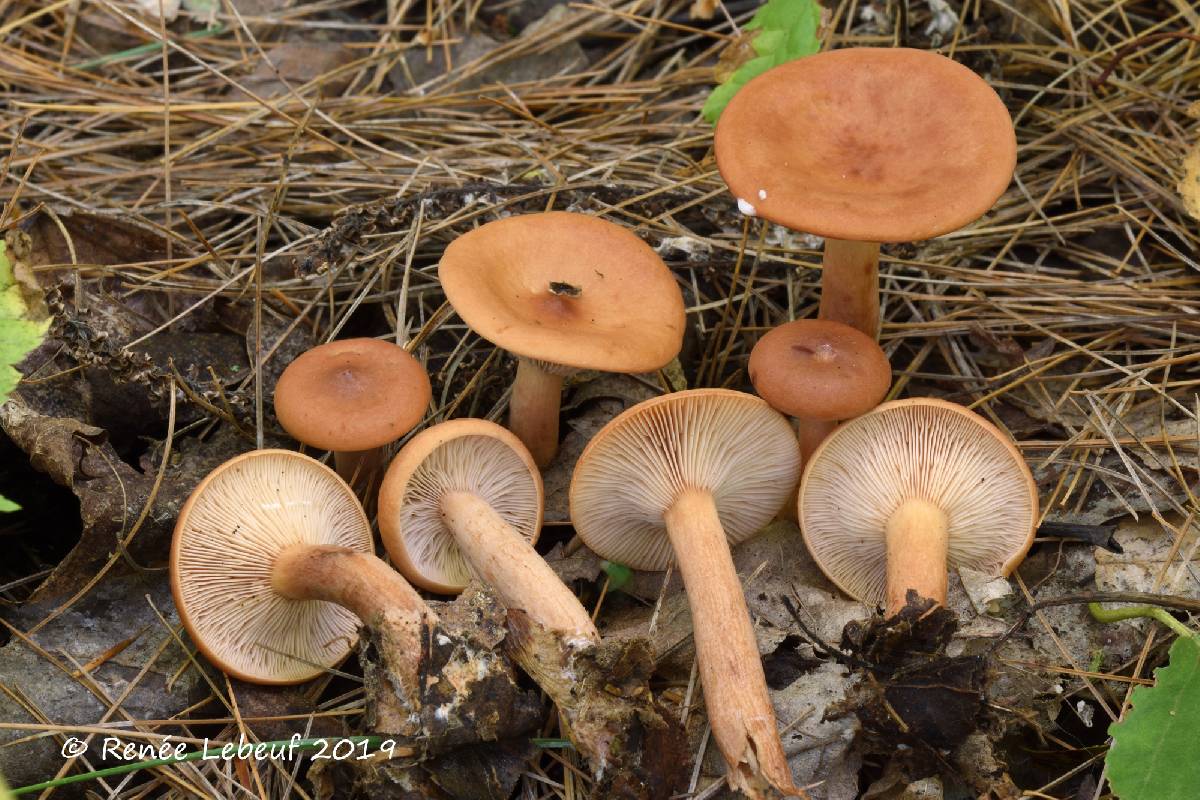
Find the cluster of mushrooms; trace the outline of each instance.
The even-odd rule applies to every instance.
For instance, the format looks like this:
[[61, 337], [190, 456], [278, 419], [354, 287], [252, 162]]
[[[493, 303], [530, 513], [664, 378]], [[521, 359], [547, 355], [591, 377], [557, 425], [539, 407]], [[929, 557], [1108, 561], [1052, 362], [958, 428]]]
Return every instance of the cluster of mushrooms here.
[[[575, 464], [570, 491], [570, 516], [580, 540], [602, 557], [641, 570], [680, 569], [691, 608], [698, 665], [712, 731], [732, 786], [751, 796], [796, 795], [766, 685], [753, 627], [729, 549], [783, 513], [798, 519], [804, 543], [828, 578], [847, 594], [894, 614], [915, 596], [945, 604], [949, 569], [965, 566], [1006, 576], [1029, 548], [1038, 516], [1036, 485], [1008, 436], [967, 408], [932, 398], [883, 402], [891, 384], [891, 366], [877, 343], [879, 243], [927, 239], [960, 228], [985, 212], [1008, 185], [1015, 163], [1015, 140], [1007, 110], [985, 81], [947, 58], [918, 50], [863, 48], [827, 52], [780, 66], [745, 85], [720, 118], [715, 140], [718, 167], [744, 213], [825, 238], [820, 318], [794, 321], [769, 332], [754, 347], [747, 370], [758, 395], [713, 387], [669, 393], [628, 408], [596, 434]], [[439, 278], [450, 304], [473, 331], [519, 359], [506, 428], [479, 419], [457, 419], [423, 428], [385, 465], [386, 447], [419, 425], [432, 396], [426, 371], [404, 348], [378, 340], [343, 340], [320, 346], [294, 360], [277, 384], [274, 409], [285, 430], [308, 446], [333, 452], [337, 472], [295, 451], [250, 452], [225, 463], [199, 485], [180, 514], [170, 563], [179, 613], [197, 646], [226, 673], [263, 684], [310, 680], [347, 657], [360, 620], [391, 613], [418, 652], [421, 632], [436, 616], [418, 591], [457, 594], [473, 579], [489, 585], [500, 600], [582, 652], [601, 641], [592, 617], [534, 549], [543, 517], [540, 469], [555, 455], [563, 378], [577, 370], [641, 373], [663, 368], [681, 350], [686, 309], [677, 280], [651, 247], [626, 228], [581, 213], [551, 212], [499, 218], [452, 241], [439, 264]], [[572, 736], [562, 672], [530, 660], [521, 665], [557, 703]], [[365, 505], [374, 509], [390, 565], [376, 555]], [[579, 747], [598, 770], [596, 748]]]

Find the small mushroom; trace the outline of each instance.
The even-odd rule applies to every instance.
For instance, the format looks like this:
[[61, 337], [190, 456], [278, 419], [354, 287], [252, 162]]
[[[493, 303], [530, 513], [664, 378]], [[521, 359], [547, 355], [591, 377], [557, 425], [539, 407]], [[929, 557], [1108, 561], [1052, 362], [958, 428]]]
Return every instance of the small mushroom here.
[[402, 577], [374, 555], [370, 525], [353, 491], [332, 470], [303, 454], [282, 450], [259, 450], [237, 456], [218, 467], [197, 486], [181, 510], [175, 528], [170, 561], [171, 583], [179, 615], [196, 646], [221, 670], [242, 680], [265, 684], [289, 684], [309, 681], [345, 659], [357, 640], [359, 620], [367, 622], [389, 613], [400, 635], [407, 640], [412, 662], [391, 665], [410, 689], [414, 688], [421, 650], [420, 630], [436, 621], [433, 612]]
[[933, 52], [902, 48], [848, 48], [820, 53], [780, 65], [751, 80], [737, 93], [722, 114], [715, 132], [715, 155], [721, 175], [740, 204], [751, 203], [753, 214], [795, 230], [826, 237], [819, 317], [844, 322], [877, 339], [879, 326], [878, 267], [880, 243], [924, 240], [959, 229], [983, 215], [1007, 188], [1015, 168], [1016, 144], [1011, 118], [1001, 99], [983, 79], [964, 66]]
[[904, 608], [909, 590], [944, 605], [946, 599], [949, 568], [965, 567], [1005, 577], [1021, 562], [1032, 543], [1038, 519], [1038, 490], [1028, 467], [1009, 437], [978, 415], [961, 406], [929, 397], [888, 402], [838, 427], [819, 447], [806, 466], [799, 494], [799, 513], [804, 539], [818, 566], [842, 591], [868, 604], [885, 603], [888, 618]]
[[859, 416], [878, 405], [886, 395], [891, 383], [891, 368], [885, 354], [871, 337], [845, 324], [830, 320], [803, 319], [784, 324], [771, 330], [757, 342], [751, 353], [748, 369], [755, 391], [774, 408], [797, 419], [802, 462], [806, 462], [818, 445], [840, 421]]
[[682, 294], [670, 270], [650, 247], [625, 227], [591, 216], [566, 212], [551, 212], [502, 218], [456, 238], [445, 250], [437, 272], [446, 296], [457, 313], [476, 333], [520, 358], [509, 404], [509, 427], [531, 452], [537, 465], [545, 467], [556, 453], [563, 378], [580, 368], [623, 373], [648, 372], [665, 366], [681, 349], [685, 321]]
[[714, 739], [728, 766], [727, 778], [731, 786], [752, 796], [764, 796], [768, 784], [784, 794], [797, 794], [779, 736], [749, 613], [729, 547], [751, 536], [776, 515], [791, 493], [799, 474], [799, 456], [789, 422], [759, 397], [723, 389], [698, 389], [666, 395], [635, 405], [609, 422], [590, 442], [577, 462], [570, 490], [571, 517], [580, 538], [602, 557], [644, 570], [663, 570], [673, 561], [679, 566], [691, 609], [697, 661]]
[[409, 432], [424, 416], [431, 400], [431, 387], [425, 368], [402, 347], [378, 339], [360, 338], [332, 341], [308, 350], [289, 364], [276, 384], [274, 401], [276, 415], [287, 432], [303, 444], [334, 452], [337, 473], [369, 499], [371, 485], [384, 457], [384, 447]]
[[455, 419], [426, 429], [407, 442], [390, 465], [380, 489], [378, 521], [386, 548], [399, 569], [418, 586], [440, 593], [458, 593], [475, 576], [491, 587], [510, 612], [505, 651], [534, 679], [560, 710], [566, 732], [601, 780], [619, 784], [629, 798], [666, 796], [675, 781], [641, 751], [641, 747], [683, 748], [683, 732], [656, 708], [644, 674], [638, 675], [639, 666], [612, 674], [612, 662], [595, 658], [601, 640], [588, 612], [533, 547], [541, 526], [543, 493], [541, 477], [528, 451], [512, 432], [482, 419]]

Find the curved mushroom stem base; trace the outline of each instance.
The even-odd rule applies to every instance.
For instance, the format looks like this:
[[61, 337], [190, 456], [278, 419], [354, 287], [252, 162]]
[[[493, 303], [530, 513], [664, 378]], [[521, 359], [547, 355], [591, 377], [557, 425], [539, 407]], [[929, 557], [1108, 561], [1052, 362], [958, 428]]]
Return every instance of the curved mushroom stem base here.
[[948, 517], [942, 509], [924, 500], [911, 499], [904, 502], [889, 518], [886, 531], [887, 555], [886, 600], [886, 616], [890, 618], [906, 607], [907, 590], [915, 590], [920, 597], [930, 598], [942, 605], [946, 603], [947, 589]]
[[557, 451], [563, 376], [549, 372], [530, 359], [520, 358], [509, 404], [509, 428], [527, 447], [537, 465], [544, 468], [550, 463]]
[[692, 489], [681, 494], [663, 516], [686, 591], [692, 615], [696, 655], [713, 737], [728, 766], [727, 779], [731, 787], [753, 797], [763, 796], [766, 783], [785, 795], [797, 795], [779, 735], [751, 620], [725, 535], [710, 492]]
[[485, 583], [491, 586], [506, 607], [520, 610], [548, 630], [596, 642], [599, 635], [588, 613], [577, 598], [527, 540], [508, 524], [485, 500], [472, 492], [448, 492], [441, 499], [442, 514], [466, 560]]
[[387, 626], [393, 638], [402, 644], [394, 650], [405, 654], [403, 662], [389, 665], [402, 681], [406, 693], [415, 702], [419, 695], [417, 683], [423, 628], [436, 623], [436, 615], [403, 577], [376, 556], [342, 547], [298, 544], [285, 549], [278, 555], [272, 568], [272, 588], [282, 596], [294, 600], [317, 600], [335, 603], [348, 609], [365, 622], [380, 621]]
[[823, 260], [819, 309], [818, 318], [841, 322], [857, 329], [878, 340], [880, 327], [878, 266], [880, 247], [879, 243], [831, 239], [826, 239]]

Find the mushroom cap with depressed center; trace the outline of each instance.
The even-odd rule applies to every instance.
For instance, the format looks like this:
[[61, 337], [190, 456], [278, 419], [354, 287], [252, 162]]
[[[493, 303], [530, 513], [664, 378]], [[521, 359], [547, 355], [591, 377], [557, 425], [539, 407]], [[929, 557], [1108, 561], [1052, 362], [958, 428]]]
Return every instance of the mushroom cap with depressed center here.
[[276, 385], [274, 402], [276, 414], [282, 426], [297, 440], [319, 449], [343, 452], [371, 450], [396, 440], [412, 429], [423, 417], [431, 400], [431, 385], [425, 368], [402, 347], [377, 339], [357, 338], [330, 342], [306, 351], [288, 365]]
[[1026, 463], [1008, 436], [980, 416], [959, 405], [931, 398], [891, 401], [836, 428], [815, 451], [806, 466], [799, 493], [799, 517], [804, 539], [819, 568], [844, 592], [870, 605], [884, 602], [887, 570], [886, 530], [890, 516], [908, 499], [922, 499], [939, 508], [948, 518], [948, 568], [967, 567], [1006, 576], [1019, 564], [1032, 544], [1038, 520], [1038, 489]]
[[474, 575], [443, 518], [439, 499], [448, 491], [472, 492], [484, 500], [494, 511], [533, 545], [541, 529], [543, 504], [543, 484], [537, 466], [520, 440], [506, 429], [483, 419], [457, 419], [435, 425], [414, 436], [393, 459], [381, 485], [377, 518], [386, 549], [401, 573], [414, 584], [433, 592], [455, 595], [465, 587]]
[[873, 338], [850, 326], [832, 320], [802, 319], [773, 328], [756, 343], [751, 353], [748, 370], [755, 389], [773, 408], [802, 420], [833, 421], [853, 418], [871, 410], [883, 400], [891, 384], [891, 368], [886, 356]]
[[683, 298], [673, 275], [653, 249], [625, 227], [592, 216], [566, 212], [549, 212], [501, 218], [454, 239], [444, 252], [438, 272], [445, 294], [459, 316], [480, 336], [521, 357], [575, 368], [627, 373], [648, 372], [666, 365], [680, 350], [685, 322]]
[[794, 490], [800, 472], [799, 454], [789, 422], [759, 397], [731, 390], [697, 389], [664, 395], [635, 405], [613, 419], [592, 438], [576, 464], [570, 490], [570, 513], [575, 528], [582, 541], [602, 557], [642, 570], [663, 570], [674, 559], [663, 516], [683, 490], [699, 489], [711, 492], [722, 527], [731, 545], [747, 539], [772, 520]]
[[1016, 162], [1016, 142], [1011, 116], [993, 89], [973, 71], [939, 54], [907, 48], [851, 48], [824, 52], [782, 64], [752, 79], [736, 94], [721, 115], [715, 133], [715, 154], [721, 174], [734, 196], [754, 206], [754, 214], [792, 229], [844, 240], [876, 242], [921, 241], [959, 229], [987, 212], [1011, 182]]
[[258, 450], [225, 461], [195, 488], [178, 515], [170, 557], [171, 586], [180, 617], [199, 651], [223, 671], [242, 680], [272, 685], [307, 682], [345, 659], [357, 640], [358, 619], [348, 610], [330, 602], [287, 600], [272, 588], [272, 568], [279, 553], [290, 546], [300, 544], [340, 546], [373, 555], [370, 525], [352, 490], [332, 470], [302, 454], [284, 450]]

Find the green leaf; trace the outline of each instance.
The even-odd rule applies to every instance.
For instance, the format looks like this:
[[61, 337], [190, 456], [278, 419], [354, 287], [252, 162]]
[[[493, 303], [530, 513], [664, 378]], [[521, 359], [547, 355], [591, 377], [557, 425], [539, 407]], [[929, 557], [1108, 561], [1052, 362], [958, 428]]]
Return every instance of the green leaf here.
[[[49, 320], [36, 321], [29, 318], [29, 310], [23, 292], [23, 288], [16, 280], [14, 268], [7, 256], [5, 243], [0, 240], [0, 406], [4, 403], [21, 378], [14, 366], [42, 342], [49, 325]], [[0, 495], [0, 512], [16, 511], [18, 506]]]
[[1200, 734], [1200, 641], [1194, 636], [1180, 636], [1171, 646], [1168, 665], [1155, 671], [1155, 686], [1135, 688], [1131, 698], [1132, 707], [1121, 721], [1108, 729], [1113, 741], [1106, 757], [1108, 779], [1119, 800], [1195, 800], [1200, 782], [1200, 753], [1196, 747]]
[[632, 571], [628, 566], [615, 562], [604, 560], [601, 565], [609, 580], [609, 587], [614, 590], [619, 590], [628, 583], [632, 576]]
[[710, 95], [701, 112], [708, 122], [715, 124], [723, 110], [738, 90], [754, 77], [776, 66], [817, 52], [820, 46], [819, 31], [822, 9], [817, 0], [768, 0], [756, 13], [751, 21], [742, 30], [753, 33], [751, 44], [754, 56], [740, 64]]

